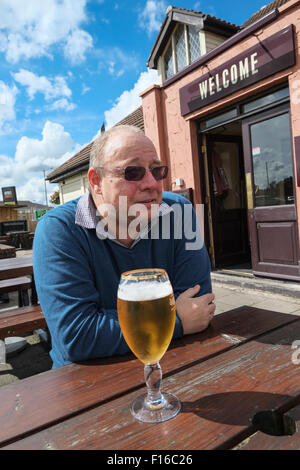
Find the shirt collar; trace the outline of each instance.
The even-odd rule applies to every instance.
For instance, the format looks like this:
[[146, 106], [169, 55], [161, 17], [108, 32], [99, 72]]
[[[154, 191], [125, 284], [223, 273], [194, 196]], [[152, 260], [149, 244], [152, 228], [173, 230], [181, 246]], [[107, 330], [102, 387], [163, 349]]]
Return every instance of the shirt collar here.
[[[94, 201], [89, 191], [82, 196], [78, 202], [76, 210], [75, 219], [75, 223], [85, 228], [96, 228], [99, 221], [99, 218], [97, 214], [97, 210]], [[166, 215], [173, 211], [171, 207], [166, 203], [163, 200], [160, 205], [158, 210], [157, 217]]]
[[90, 192], [86, 192], [80, 199], [77, 205], [75, 217], [75, 224], [76, 224], [89, 229], [96, 228], [98, 221], [97, 210]]

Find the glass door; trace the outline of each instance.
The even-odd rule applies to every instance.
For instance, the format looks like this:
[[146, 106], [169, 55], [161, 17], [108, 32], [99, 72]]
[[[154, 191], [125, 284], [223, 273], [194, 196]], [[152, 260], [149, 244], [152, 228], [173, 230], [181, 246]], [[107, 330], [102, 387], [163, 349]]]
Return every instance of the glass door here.
[[296, 212], [294, 194], [294, 181], [290, 123], [289, 106], [285, 105], [244, 120], [243, 125], [243, 136], [248, 203], [248, 219], [250, 234], [252, 265], [254, 274], [289, 279], [300, 279]]

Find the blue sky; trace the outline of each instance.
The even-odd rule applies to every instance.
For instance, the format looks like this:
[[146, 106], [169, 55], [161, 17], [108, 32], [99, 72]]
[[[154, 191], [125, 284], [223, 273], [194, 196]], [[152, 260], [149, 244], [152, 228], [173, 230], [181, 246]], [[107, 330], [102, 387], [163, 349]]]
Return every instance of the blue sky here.
[[[168, 6], [168, 0], [116, 0], [0, 0], [0, 188], [6, 186], [16, 186], [18, 199], [45, 203], [44, 183], [43, 176], [68, 159], [94, 138], [104, 122], [108, 129], [140, 105], [139, 93], [157, 80], [155, 71], [147, 71], [146, 63]], [[233, 23], [240, 25], [269, 1], [255, 0], [244, 2], [236, 0], [176, 0], [170, 4], [177, 7], [201, 11]], [[48, 196], [57, 186], [48, 185]]]

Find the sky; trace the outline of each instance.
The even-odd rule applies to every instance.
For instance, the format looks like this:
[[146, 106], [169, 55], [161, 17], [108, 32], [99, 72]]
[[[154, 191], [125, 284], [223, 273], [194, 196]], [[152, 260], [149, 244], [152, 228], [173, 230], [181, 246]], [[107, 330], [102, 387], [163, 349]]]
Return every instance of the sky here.
[[[95, 138], [104, 122], [106, 130], [125, 117], [142, 104], [139, 94], [153, 83], [157, 83], [157, 70], [148, 70], [146, 64], [169, 4], [166, 0], [0, 0], [0, 187], [16, 186], [18, 200], [27, 200], [45, 204], [58, 185], [48, 183], [45, 193], [44, 176], [70, 158]], [[205, 0], [173, 0], [172, 6], [203, 12], [238, 25], [242, 24], [253, 14], [269, 2], [265, 0]]]

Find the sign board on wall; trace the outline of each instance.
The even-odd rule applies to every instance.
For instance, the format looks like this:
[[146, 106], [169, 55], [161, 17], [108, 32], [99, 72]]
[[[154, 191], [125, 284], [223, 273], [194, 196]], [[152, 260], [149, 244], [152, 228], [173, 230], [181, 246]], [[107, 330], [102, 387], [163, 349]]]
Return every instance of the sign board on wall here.
[[238, 55], [190, 83], [179, 90], [180, 96], [181, 113], [183, 116], [187, 114], [233, 93], [239, 90], [289, 67], [295, 65], [295, 58], [293, 32], [293, 25], [289, 25], [284, 29], [262, 41], [257, 40], [257, 44]]
[[47, 212], [48, 211], [44, 209], [40, 209], [35, 211], [35, 216], [37, 221], [41, 219], [43, 215], [45, 215]]
[[3, 203], [9, 205], [13, 205], [17, 204], [17, 201], [16, 190], [15, 186], [10, 186], [12, 187], [2, 187]]

